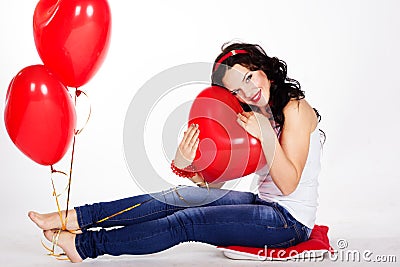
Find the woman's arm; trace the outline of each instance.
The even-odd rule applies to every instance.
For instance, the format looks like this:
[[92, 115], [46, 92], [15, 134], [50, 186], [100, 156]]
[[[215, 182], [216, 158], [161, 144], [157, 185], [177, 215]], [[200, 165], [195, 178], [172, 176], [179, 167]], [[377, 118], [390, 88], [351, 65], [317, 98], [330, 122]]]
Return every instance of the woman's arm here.
[[[200, 132], [198, 125], [193, 124], [189, 126], [189, 127], [185, 133], [181, 142], [177, 149], [175, 156], [174, 163], [175, 166], [180, 169], [183, 169], [192, 164], [195, 157], [199, 142], [199, 138], [198, 137]], [[203, 177], [200, 173], [196, 173], [196, 175], [189, 179], [197, 185], [203, 187], [207, 186]], [[224, 183], [212, 183], [208, 185], [208, 187], [217, 188], [221, 188]]]
[[[251, 134], [261, 141], [263, 151], [266, 158], [272, 179], [283, 195], [289, 195], [295, 190], [298, 184], [307, 159], [310, 139], [310, 135], [317, 123], [317, 119], [314, 111], [304, 99], [300, 100], [291, 100], [286, 106], [283, 111], [285, 117], [285, 121], [279, 141], [274, 130], [266, 117], [260, 114], [245, 114], [244, 118], [239, 116], [240, 124]], [[257, 126], [259, 122], [261, 127]]]

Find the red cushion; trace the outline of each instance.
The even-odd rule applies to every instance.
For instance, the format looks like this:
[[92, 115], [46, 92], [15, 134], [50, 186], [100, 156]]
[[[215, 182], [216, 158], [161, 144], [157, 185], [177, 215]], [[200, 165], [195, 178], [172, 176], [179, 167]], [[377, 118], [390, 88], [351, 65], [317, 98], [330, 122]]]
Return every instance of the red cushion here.
[[227, 257], [233, 259], [267, 260], [286, 260], [299, 258], [303, 259], [308, 258], [322, 257], [324, 253], [333, 252], [333, 250], [329, 243], [329, 240], [327, 234], [329, 229], [327, 226], [319, 225], [315, 225], [311, 233], [309, 240], [288, 248], [260, 248], [236, 246], [217, 247], [222, 250]]

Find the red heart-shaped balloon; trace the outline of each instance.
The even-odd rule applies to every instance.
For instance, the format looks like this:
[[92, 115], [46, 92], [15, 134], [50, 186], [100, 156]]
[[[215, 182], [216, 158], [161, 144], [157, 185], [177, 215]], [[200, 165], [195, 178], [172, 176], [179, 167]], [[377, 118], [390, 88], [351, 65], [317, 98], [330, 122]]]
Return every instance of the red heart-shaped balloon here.
[[242, 177], [254, 172], [266, 164], [266, 161], [259, 140], [246, 132], [237, 122], [237, 114], [244, 111], [236, 98], [225, 89], [217, 86], [213, 86], [203, 90], [196, 98], [193, 103], [190, 111], [189, 120], [189, 125], [193, 123], [199, 124], [199, 128], [200, 132], [199, 137], [200, 141], [197, 153], [193, 164], [196, 169], [200, 171], [207, 182], [220, 182]]
[[6, 104], [4, 114], [4, 118], [7, 131], [11, 139], [18, 148], [26, 155], [34, 161], [43, 165], [52, 165], [59, 161], [65, 154], [68, 149], [75, 131], [76, 123], [76, 117], [75, 108], [72, 99], [64, 85], [51, 73], [42, 65], [33, 65], [23, 69], [14, 77], [9, 86], [6, 98]]
[[73, 87], [78, 87], [89, 81], [95, 74], [105, 59], [109, 44], [111, 29], [111, 15], [109, 6], [107, 0], [40, 0], [37, 5], [34, 12], [33, 21], [34, 38], [37, 50], [45, 66], [58, 76], [65, 85]]

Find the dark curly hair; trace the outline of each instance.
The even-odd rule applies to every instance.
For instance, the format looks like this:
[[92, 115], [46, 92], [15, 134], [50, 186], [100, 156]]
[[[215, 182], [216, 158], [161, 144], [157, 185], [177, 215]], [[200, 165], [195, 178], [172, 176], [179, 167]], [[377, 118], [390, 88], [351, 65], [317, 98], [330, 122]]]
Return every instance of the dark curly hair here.
[[[258, 44], [236, 43], [226, 43], [221, 48], [222, 52], [215, 60], [211, 79], [213, 85], [224, 87], [222, 80], [227, 70], [234, 66], [235, 64], [239, 64], [247, 68], [252, 71], [261, 70], [263, 71], [271, 82], [269, 104], [275, 121], [281, 130], [284, 123], [285, 117], [284, 119], [283, 109], [291, 99], [301, 100], [305, 97], [304, 91], [301, 90], [301, 85], [297, 80], [289, 78], [287, 75], [287, 64], [276, 57], [269, 57], [263, 49]], [[244, 50], [248, 53], [237, 54], [229, 57], [220, 64], [217, 63], [221, 58], [232, 50]], [[240, 103], [245, 111], [258, 111], [257, 107], [240, 102]], [[319, 121], [321, 121], [321, 117], [318, 110], [314, 109]]]

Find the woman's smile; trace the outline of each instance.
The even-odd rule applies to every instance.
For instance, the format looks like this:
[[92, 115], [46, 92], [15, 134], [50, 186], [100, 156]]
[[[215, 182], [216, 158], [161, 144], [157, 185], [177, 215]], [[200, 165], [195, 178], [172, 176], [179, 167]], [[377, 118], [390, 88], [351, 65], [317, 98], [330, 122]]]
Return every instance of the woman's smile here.
[[257, 93], [250, 99], [252, 102], [256, 103], [260, 100], [262, 95], [261, 90], [260, 88]]

